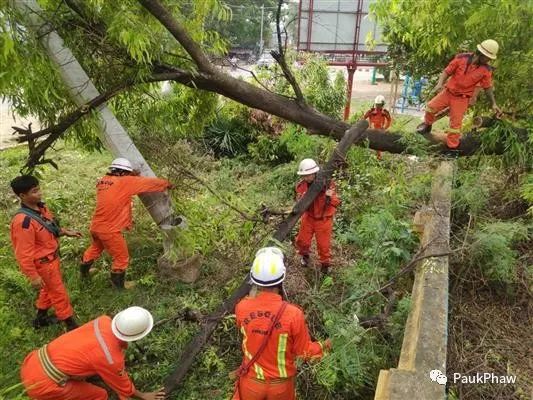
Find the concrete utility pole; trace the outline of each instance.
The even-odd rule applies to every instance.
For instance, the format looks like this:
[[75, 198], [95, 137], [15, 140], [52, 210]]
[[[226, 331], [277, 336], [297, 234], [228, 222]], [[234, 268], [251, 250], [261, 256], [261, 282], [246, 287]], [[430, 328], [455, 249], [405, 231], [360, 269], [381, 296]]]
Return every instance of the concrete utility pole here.
[[264, 44], [263, 37], [264, 16], [264, 3], [261, 7], [261, 16], [260, 35], [260, 53], [259, 51], [260, 57], [263, 53], [263, 48]]
[[[100, 94], [87, 74], [69, 48], [65, 46], [63, 40], [53, 28], [41, 16], [44, 12], [35, 0], [11, 0], [11, 6], [18, 10], [25, 19], [26, 26], [36, 34], [47, 53], [56, 66], [73, 100], [78, 106], [82, 106]], [[143, 176], [156, 176], [150, 167], [136, 147], [126, 131], [105, 103], [98, 108], [101, 139], [115, 157], [125, 157], [133, 163], [134, 167], [140, 169]], [[172, 209], [169, 196], [164, 193], [140, 194], [141, 200], [156, 223], [168, 229], [173, 223]]]

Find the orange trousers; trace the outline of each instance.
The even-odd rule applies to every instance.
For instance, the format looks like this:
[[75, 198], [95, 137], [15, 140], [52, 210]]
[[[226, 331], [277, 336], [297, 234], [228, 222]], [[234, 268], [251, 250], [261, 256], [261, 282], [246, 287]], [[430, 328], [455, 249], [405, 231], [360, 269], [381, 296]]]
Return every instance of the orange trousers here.
[[232, 400], [296, 400], [295, 385], [295, 381], [294, 377], [288, 379], [268, 381], [263, 382], [250, 377], [244, 377], [240, 379]]
[[60, 321], [73, 316], [73, 309], [66, 289], [63, 282], [60, 267], [60, 261], [58, 257], [52, 261], [44, 263], [36, 262], [35, 265], [37, 272], [44, 282], [44, 286], [40, 290], [36, 303], [36, 307], [43, 310], [52, 307], [55, 309], [56, 316]]
[[32, 351], [25, 359], [22, 365], [20, 374], [22, 382], [26, 389], [27, 394], [31, 399], [40, 400], [108, 400], [108, 395], [106, 390], [102, 388], [84, 381], [70, 380], [63, 386], [58, 385], [45, 375], [42, 368], [37, 355], [37, 351]]
[[299, 232], [296, 238], [296, 246], [300, 255], [304, 256], [309, 254], [310, 249], [313, 236], [315, 235], [320, 263], [329, 265], [331, 262], [331, 243], [333, 224], [333, 217], [328, 217], [321, 219], [316, 219], [305, 213], [302, 218]]
[[447, 146], [453, 149], [458, 147], [460, 143], [461, 133], [460, 135], [464, 115], [469, 105], [469, 97], [456, 96], [451, 94], [449, 90], [444, 89], [428, 102], [424, 119], [424, 123], [431, 125], [435, 122], [435, 114], [445, 108], [449, 106], [449, 117], [450, 123], [447, 132]]
[[84, 263], [93, 261], [99, 258], [103, 251], [105, 250], [112, 256], [112, 271], [119, 272], [125, 271], [129, 263], [129, 255], [126, 240], [121, 232], [103, 233], [91, 232], [91, 246], [84, 252], [82, 260]]

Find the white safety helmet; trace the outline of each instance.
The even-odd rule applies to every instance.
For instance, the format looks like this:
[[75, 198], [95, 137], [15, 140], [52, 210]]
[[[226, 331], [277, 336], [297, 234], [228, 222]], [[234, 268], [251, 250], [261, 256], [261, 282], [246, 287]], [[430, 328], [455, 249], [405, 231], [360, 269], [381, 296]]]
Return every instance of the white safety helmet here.
[[493, 60], [497, 58], [497, 54], [499, 49], [499, 45], [496, 41], [491, 39], [488, 39], [481, 42], [481, 43], [477, 45], [477, 49], [483, 54], [489, 58]]
[[304, 159], [300, 162], [297, 174], [302, 176], [307, 175], [313, 174], [319, 171], [319, 167], [316, 162], [312, 159]]
[[374, 104], [383, 104], [384, 106], [385, 102], [385, 97], [382, 95], [377, 95], [375, 99]]
[[276, 247], [266, 247], [258, 250], [250, 272], [251, 282], [259, 286], [266, 287], [276, 286], [281, 283], [285, 278], [286, 268], [284, 264], [284, 257], [282, 251]]
[[117, 338], [126, 342], [132, 342], [140, 339], [146, 336], [153, 329], [153, 318], [150, 312], [141, 307], [133, 306], [122, 311], [115, 315], [112, 321], [112, 331]]
[[134, 170], [133, 169], [131, 162], [129, 160], [125, 158], [120, 157], [113, 160], [109, 168], [110, 169], [118, 169], [128, 171], [130, 172]]

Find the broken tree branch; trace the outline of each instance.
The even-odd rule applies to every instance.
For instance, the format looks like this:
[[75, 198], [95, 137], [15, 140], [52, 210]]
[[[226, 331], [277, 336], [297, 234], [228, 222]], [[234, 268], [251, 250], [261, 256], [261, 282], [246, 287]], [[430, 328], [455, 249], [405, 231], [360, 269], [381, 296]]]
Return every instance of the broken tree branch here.
[[[281, 242], [286, 238], [301, 216], [323, 189], [325, 184], [331, 177], [336, 167], [344, 160], [347, 151], [351, 145], [361, 139], [363, 133], [368, 126], [367, 121], [360, 121], [351, 127], [337, 146], [331, 158], [324, 168], [317, 175], [316, 179], [306, 193], [294, 206], [288, 218], [279, 224], [270, 242], [274, 244]], [[227, 300], [212, 314], [208, 318], [206, 323], [201, 327], [200, 331], [185, 347], [182, 352], [182, 356], [177, 364], [177, 368], [165, 379], [165, 392], [170, 393], [178, 388], [195, 359], [209, 339], [217, 326], [219, 320], [228, 313], [232, 313], [237, 302], [250, 291], [249, 277], [247, 274], [245, 279]]]
[[278, 3], [276, 18], [276, 22], [278, 45], [278, 52], [272, 50], [271, 53], [272, 57], [277, 61], [281, 68], [286, 79], [289, 83], [293, 89], [296, 97], [296, 102], [300, 104], [305, 104], [305, 99], [296, 79], [287, 63], [285, 58], [285, 54], [282, 41], [280, 23], [281, 25], [281, 10], [284, 0], [279, 0]]

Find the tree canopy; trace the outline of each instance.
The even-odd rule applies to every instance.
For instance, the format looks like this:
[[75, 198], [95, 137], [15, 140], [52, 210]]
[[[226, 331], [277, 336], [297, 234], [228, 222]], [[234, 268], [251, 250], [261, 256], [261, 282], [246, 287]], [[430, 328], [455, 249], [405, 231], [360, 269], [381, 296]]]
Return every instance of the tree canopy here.
[[500, 44], [500, 50], [497, 60], [491, 64], [496, 68], [494, 75], [496, 98], [504, 109], [521, 114], [530, 114], [533, 109], [531, 78], [533, 71], [533, 37], [530, 29], [533, 18], [533, 3], [528, 1], [500, 0], [489, 2], [481, 0], [458, 1], [452, 0], [435, 1], [425, 0], [385, 0], [374, 3], [372, 9], [384, 30], [384, 37], [389, 44], [388, 52], [396, 68], [417, 75], [432, 75], [436, 77], [456, 53], [475, 50], [477, 44], [486, 39], [494, 39]]
[[[308, 132], [321, 134], [339, 139], [350, 126], [333, 116], [316, 111], [312, 90], [302, 95], [290, 67], [282, 65], [282, 75], [293, 90], [277, 93], [259, 83], [252, 83], [231, 77], [212, 61], [226, 54], [229, 42], [212, 25], [230, 24], [232, 11], [222, 0], [208, 0], [189, 2], [146, 0], [128, 0], [115, 3], [99, 0], [42, 0], [38, 2], [45, 11], [42, 17], [49, 23], [47, 28], [56, 30], [83, 66], [101, 93], [109, 93], [109, 103], [123, 123], [134, 132], [145, 135], [152, 132], [163, 132], [172, 135], [188, 135], [198, 133], [215, 112], [217, 93], [252, 108], [257, 108], [307, 128]], [[38, 42], [39, 38], [25, 26], [25, 17], [4, 0], [0, 9], [2, 50], [0, 54], [0, 91], [22, 116], [34, 114], [48, 130], [41, 134], [48, 134], [77, 109], [68, 96], [62, 81]], [[427, 32], [438, 32], [430, 26], [436, 12], [444, 14], [453, 9], [453, 1], [445, 2], [432, 12], [429, 2], [420, 2], [420, 7], [428, 16], [417, 21], [417, 2], [412, 2], [411, 10], [401, 1], [387, 0], [392, 14], [398, 14], [398, 22], [389, 18], [380, 2], [375, 11], [386, 27], [386, 34], [391, 42], [392, 56], [399, 64], [411, 65], [418, 71], [442, 68], [441, 61], [453, 54], [461, 38], [431, 44]], [[530, 39], [518, 33], [512, 34], [510, 27], [506, 32], [512, 45], [502, 40], [501, 64], [510, 66], [502, 69], [499, 79], [509, 74], [509, 89], [497, 88], [510, 108], [513, 88], [525, 95], [528, 86], [513, 76], [509, 51], [521, 53], [515, 57], [531, 57], [531, 47], [519, 51], [519, 43], [529, 43]], [[400, 136], [367, 129], [364, 136], [370, 148], [398, 153], [406, 151], [409, 147]], [[72, 125], [70, 138], [75, 138], [91, 148], [100, 146], [92, 118], [83, 118]], [[460, 8], [466, 26], [482, 26], [473, 5]], [[507, 9], [521, 18], [528, 15], [529, 7], [501, 1]], [[461, 153], [470, 154], [480, 147], [479, 138], [464, 140], [460, 148]], [[161, 95], [159, 81], [177, 82], [168, 96]], [[525, 77], [531, 63], [523, 63], [524, 70], [514, 75]], [[403, 23], [415, 26], [402, 35]], [[407, 62], [400, 57], [404, 53], [416, 60]], [[473, 42], [490, 34], [480, 31]], [[446, 25], [443, 19], [434, 22], [436, 26]], [[481, 10], [491, 11], [479, 4]]]
[[240, 47], [254, 50], [258, 49], [261, 33], [261, 23], [262, 15], [261, 6], [264, 6], [263, 37], [266, 49], [269, 45], [272, 31], [270, 25], [275, 19], [275, 9], [277, 4], [277, 0], [231, 0], [226, 3], [227, 7], [231, 10], [231, 18], [229, 22], [218, 19], [213, 19], [206, 25], [210, 28], [220, 33], [220, 35], [226, 39], [231, 47]]

